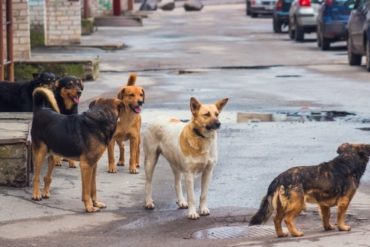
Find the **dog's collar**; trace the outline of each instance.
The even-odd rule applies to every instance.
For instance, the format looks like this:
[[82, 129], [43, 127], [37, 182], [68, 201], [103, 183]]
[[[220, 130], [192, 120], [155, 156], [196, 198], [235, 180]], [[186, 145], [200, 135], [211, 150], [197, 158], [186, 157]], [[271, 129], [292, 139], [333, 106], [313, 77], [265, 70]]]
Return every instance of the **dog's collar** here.
[[193, 128], [193, 132], [199, 137], [203, 138], [207, 138], [200, 132], [200, 130], [196, 128]]

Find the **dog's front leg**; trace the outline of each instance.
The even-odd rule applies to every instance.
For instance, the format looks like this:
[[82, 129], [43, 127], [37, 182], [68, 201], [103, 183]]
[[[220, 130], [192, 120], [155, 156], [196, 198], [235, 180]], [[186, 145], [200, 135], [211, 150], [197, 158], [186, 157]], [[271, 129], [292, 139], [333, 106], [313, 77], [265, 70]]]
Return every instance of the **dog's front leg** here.
[[175, 178], [175, 187], [177, 198], [177, 203], [179, 208], [182, 209], [187, 209], [188, 207], [188, 205], [184, 198], [182, 189], [181, 180], [182, 176], [180, 172], [174, 169], [173, 171]]
[[102, 208], [106, 208], [106, 205], [103, 203], [98, 201], [97, 198], [96, 181], [96, 176], [97, 164], [95, 164], [93, 168], [93, 170], [91, 182], [91, 197], [93, 202], [93, 206], [101, 209]]
[[194, 174], [189, 172], [185, 174], [185, 182], [187, 191], [188, 209], [188, 218], [194, 220], [199, 219], [199, 215], [196, 210], [195, 204], [194, 187]]
[[137, 162], [138, 160], [138, 154], [139, 154], [138, 150], [140, 147], [140, 140], [138, 136], [131, 136], [130, 139], [130, 157], [129, 172], [132, 174], [137, 174], [138, 172], [137, 168], [138, 164]]
[[80, 163], [81, 172], [82, 186], [82, 199], [85, 205], [86, 212], [90, 212], [89, 213], [98, 211], [99, 209], [98, 207], [94, 207], [94, 206], [91, 195], [92, 190], [91, 186], [93, 181], [92, 182], [93, 168], [85, 161], [81, 160]]
[[117, 173], [117, 168], [115, 163], [114, 154], [114, 150], [115, 142], [116, 142], [115, 138], [112, 138], [111, 142], [109, 144], [107, 150], [108, 148], [108, 173]]
[[213, 164], [209, 164], [205, 169], [202, 174], [201, 183], [201, 187], [200, 206], [200, 215], [205, 216], [209, 215], [210, 213], [210, 212], [207, 206], [207, 199], [209, 184], [210, 183], [213, 171]]

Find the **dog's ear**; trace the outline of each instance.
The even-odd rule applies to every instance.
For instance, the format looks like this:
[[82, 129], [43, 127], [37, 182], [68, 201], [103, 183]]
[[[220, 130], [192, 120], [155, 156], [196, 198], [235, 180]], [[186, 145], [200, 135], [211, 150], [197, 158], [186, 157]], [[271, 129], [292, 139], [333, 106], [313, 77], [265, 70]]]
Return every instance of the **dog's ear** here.
[[135, 73], [131, 73], [128, 80], [127, 85], [128, 86], [134, 86], [136, 82], [137, 74]]
[[370, 145], [366, 144], [361, 144], [357, 146], [356, 145], [356, 149], [359, 154], [363, 156], [370, 156]]
[[347, 143], [344, 143], [342, 144], [338, 147], [337, 152], [338, 154], [342, 154], [351, 150], [351, 144]]
[[124, 87], [118, 92], [117, 97], [118, 99], [123, 100], [124, 97], [125, 87]]
[[226, 104], [228, 102], [228, 98], [225, 98], [221, 100], [218, 100], [215, 104], [217, 108], [219, 111], [220, 112], [221, 112], [223, 108]]
[[145, 91], [146, 90], [142, 89], [143, 99], [143, 103], [145, 103]]
[[190, 108], [193, 115], [196, 115], [198, 112], [201, 106], [201, 104], [196, 98], [192, 97], [191, 96], [190, 103]]

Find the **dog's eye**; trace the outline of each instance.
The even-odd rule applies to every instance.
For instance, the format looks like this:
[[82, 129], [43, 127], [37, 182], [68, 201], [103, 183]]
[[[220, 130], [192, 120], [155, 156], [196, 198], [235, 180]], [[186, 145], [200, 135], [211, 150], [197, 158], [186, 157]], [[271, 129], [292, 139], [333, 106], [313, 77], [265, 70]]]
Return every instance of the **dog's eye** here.
[[140, 94], [140, 97], [143, 97], [143, 94]]
[[136, 95], [132, 94], [129, 94], [129, 97], [134, 97]]
[[208, 113], [204, 114], [205, 117], [210, 117], [211, 115], [209, 111]]

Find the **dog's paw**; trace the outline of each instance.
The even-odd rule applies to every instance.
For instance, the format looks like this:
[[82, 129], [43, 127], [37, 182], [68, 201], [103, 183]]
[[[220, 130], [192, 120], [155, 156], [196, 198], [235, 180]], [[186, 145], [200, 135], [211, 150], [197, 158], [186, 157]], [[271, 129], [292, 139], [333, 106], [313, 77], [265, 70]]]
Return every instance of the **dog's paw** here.
[[92, 206], [90, 207], [86, 207], [86, 212], [88, 213], [92, 213], [97, 212], [101, 209], [100, 208]]
[[351, 227], [347, 225], [343, 224], [344, 225], [338, 225], [338, 229], [341, 231], [350, 231], [351, 229]]
[[189, 218], [187, 219], [196, 220], [200, 218], [199, 214], [195, 211], [191, 211], [193, 212], [189, 212], [187, 217]]
[[62, 162], [63, 161], [59, 160], [55, 162], [55, 166], [60, 167], [62, 166]]
[[108, 171], [107, 169], [108, 173], [117, 173], [117, 168], [113, 167], [115, 168], [108, 168]]
[[130, 168], [129, 170], [130, 174], [137, 174], [140, 172], [135, 168], [137, 167], [133, 168]]
[[40, 191], [36, 192], [34, 192], [32, 196], [32, 200], [37, 201], [41, 201], [42, 200], [42, 196]]
[[72, 161], [68, 161], [69, 165], [69, 168], [77, 168], [76, 164], [74, 164], [76, 163]]
[[124, 162], [120, 161], [119, 162], [118, 161], [116, 165], [119, 166], [124, 166]]
[[206, 207], [202, 208], [200, 210], [200, 215], [202, 216], [206, 216], [210, 215], [210, 210]]
[[335, 228], [335, 226], [331, 224], [329, 224], [329, 225], [324, 227], [324, 230], [327, 231], [334, 230]]
[[298, 231], [294, 233], [291, 235], [294, 237], [300, 237], [304, 236], [304, 233], [300, 231]]
[[187, 209], [188, 207], [188, 206], [187, 202], [183, 201], [179, 202], [176, 202], [179, 208], [182, 209]]
[[49, 199], [50, 197], [50, 193], [49, 192], [45, 192], [42, 194], [42, 198], [45, 199]]
[[105, 205], [107, 204], [105, 204], [101, 202], [95, 202], [94, 200], [93, 205], [93, 206], [98, 208], [101, 209], [108, 207]]
[[150, 202], [145, 204], [145, 209], [152, 210], [156, 207], [155, 206], [153, 202]]
[[288, 237], [288, 233], [287, 233], [281, 232], [283, 233], [277, 234], [277, 237], [280, 238]]

